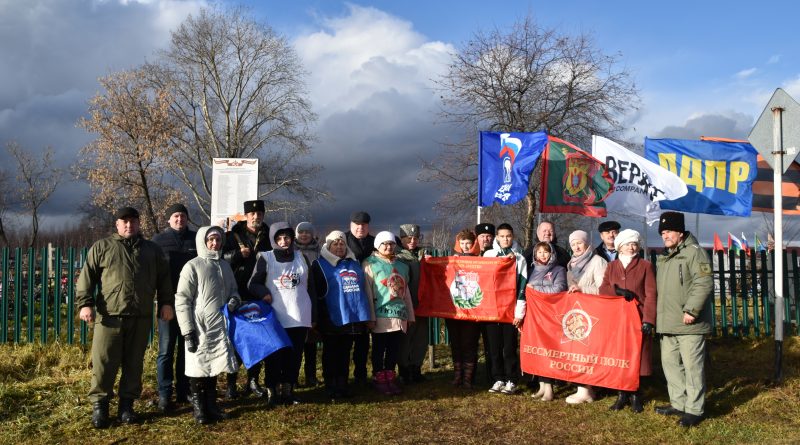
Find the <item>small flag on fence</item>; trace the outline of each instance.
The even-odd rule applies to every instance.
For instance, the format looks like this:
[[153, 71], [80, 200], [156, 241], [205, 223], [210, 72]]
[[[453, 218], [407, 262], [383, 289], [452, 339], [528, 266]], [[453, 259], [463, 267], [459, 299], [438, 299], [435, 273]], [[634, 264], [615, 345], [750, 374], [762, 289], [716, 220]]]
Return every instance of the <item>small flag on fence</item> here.
[[756, 232], [755, 237], [755, 250], [758, 252], [765, 251], [767, 250], [765, 245], [761, 242]]
[[719, 236], [715, 231], [714, 233], [714, 238], [713, 251], [724, 251], [724, 247], [722, 242]]
[[737, 253], [742, 251], [743, 250], [743, 246], [741, 241], [736, 237], [729, 232], [728, 233], [728, 248], [729, 252], [732, 250]]
[[751, 255], [750, 254], [750, 251], [749, 246], [746, 239], [744, 232], [742, 232], [742, 245], [743, 249], [747, 256]]

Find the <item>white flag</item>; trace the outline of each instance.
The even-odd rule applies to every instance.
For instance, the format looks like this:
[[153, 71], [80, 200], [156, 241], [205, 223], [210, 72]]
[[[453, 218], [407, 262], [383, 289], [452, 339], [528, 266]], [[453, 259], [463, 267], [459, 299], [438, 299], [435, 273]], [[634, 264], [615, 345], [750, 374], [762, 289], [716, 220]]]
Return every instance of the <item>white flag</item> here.
[[597, 159], [606, 164], [608, 171], [615, 183], [614, 192], [605, 200], [607, 211], [633, 215], [645, 215], [647, 224], [651, 225], [658, 220], [661, 212], [659, 201], [677, 199], [687, 194], [687, 186], [678, 176], [657, 164], [650, 161], [611, 140], [598, 136], [592, 136], [592, 155]]

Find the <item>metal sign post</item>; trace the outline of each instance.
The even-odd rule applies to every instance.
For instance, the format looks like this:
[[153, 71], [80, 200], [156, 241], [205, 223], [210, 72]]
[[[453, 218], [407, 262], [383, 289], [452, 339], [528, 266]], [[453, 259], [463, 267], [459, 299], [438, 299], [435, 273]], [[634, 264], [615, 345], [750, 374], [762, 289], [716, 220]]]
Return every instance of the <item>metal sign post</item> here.
[[[800, 144], [800, 124], [800, 105], [781, 89], [777, 89], [751, 131], [748, 139], [773, 169], [774, 219], [775, 260], [774, 265], [774, 286], [775, 358], [774, 381], [779, 384], [783, 381], [782, 360], [782, 346], [784, 334], [784, 296], [783, 227], [782, 175], [797, 154], [797, 148]], [[787, 161], [784, 156], [790, 156]], [[789, 125], [784, 125], [785, 120]]]

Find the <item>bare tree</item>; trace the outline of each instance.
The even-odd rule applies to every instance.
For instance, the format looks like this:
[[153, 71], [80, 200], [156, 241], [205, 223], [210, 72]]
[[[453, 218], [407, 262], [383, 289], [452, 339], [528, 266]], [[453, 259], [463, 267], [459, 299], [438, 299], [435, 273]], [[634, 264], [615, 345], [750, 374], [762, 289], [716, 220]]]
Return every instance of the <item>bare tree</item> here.
[[171, 114], [172, 97], [167, 89], [154, 89], [146, 79], [141, 69], [116, 73], [98, 80], [105, 91], [91, 99], [89, 105], [90, 117], [79, 122], [82, 127], [97, 134], [97, 139], [81, 149], [82, 159], [75, 167], [77, 174], [87, 180], [91, 188], [93, 204], [110, 212], [123, 205], [137, 207], [142, 213], [142, 231], [148, 235], [158, 231], [158, 220], [164, 209], [175, 202], [184, 202], [184, 196], [173, 177], [169, 174], [170, 142], [179, 131], [178, 123]]
[[[597, 49], [590, 36], [583, 34], [573, 36], [540, 27], [531, 17], [526, 17], [506, 31], [498, 29], [487, 32], [478, 32], [456, 53], [447, 73], [438, 82], [443, 104], [442, 116], [445, 121], [459, 125], [466, 133], [464, 141], [445, 144], [438, 158], [424, 165], [422, 178], [444, 184], [447, 192], [439, 203], [439, 209], [448, 214], [467, 215], [477, 203], [477, 130], [531, 132], [543, 130], [581, 145], [588, 144], [592, 134], [612, 136], [621, 129], [620, 117], [638, 106], [638, 94], [630, 73], [619, 66], [618, 55], [607, 55]], [[527, 199], [515, 205], [516, 212], [523, 213], [527, 244], [533, 239], [534, 223], [540, 176], [537, 169], [532, 178]]]
[[56, 189], [61, 180], [63, 173], [61, 169], [54, 166], [53, 155], [53, 149], [49, 146], [39, 155], [33, 156], [16, 142], [12, 141], [7, 144], [7, 150], [16, 162], [17, 176], [16, 174], [18, 198], [22, 206], [31, 215], [31, 234], [29, 246], [35, 247], [39, 228], [39, 209], [50, 197]]
[[323, 193], [308, 185], [319, 169], [307, 158], [313, 138], [308, 127], [316, 119], [307, 98], [301, 61], [286, 39], [239, 9], [228, 11], [203, 9], [197, 16], [190, 16], [172, 35], [171, 46], [161, 53], [158, 61], [145, 65], [149, 77], [154, 86], [172, 91], [171, 111], [181, 127], [178, 136], [172, 140], [174, 148], [172, 167], [206, 216], [210, 216], [211, 166], [213, 158], [258, 158], [260, 162], [260, 194], [268, 203], [269, 210], [293, 209], [303, 205]]

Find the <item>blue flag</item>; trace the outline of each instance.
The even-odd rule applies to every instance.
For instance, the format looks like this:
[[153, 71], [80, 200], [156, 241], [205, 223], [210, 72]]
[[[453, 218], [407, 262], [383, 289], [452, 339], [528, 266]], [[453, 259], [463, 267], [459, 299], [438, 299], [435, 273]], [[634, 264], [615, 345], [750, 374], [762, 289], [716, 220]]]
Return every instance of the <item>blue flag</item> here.
[[658, 139], [645, 138], [645, 158], [678, 175], [687, 185], [688, 193], [680, 199], [661, 201], [661, 208], [687, 212], [734, 216], [750, 216], [752, 207], [752, 186], [757, 174], [756, 150], [747, 142], [727, 142], [696, 140]]
[[227, 305], [223, 305], [222, 311], [228, 321], [228, 332], [235, 348], [242, 360], [244, 365], [248, 369], [276, 351], [283, 348], [292, 346], [290, 339], [278, 321], [271, 306], [260, 300], [245, 302], [231, 317], [228, 311]]
[[548, 141], [547, 135], [544, 131], [533, 133], [514, 133], [480, 132], [479, 163], [479, 180], [478, 198], [480, 206], [491, 206], [494, 201], [504, 205], [515, 204], [527, 195], [530, 176]]

